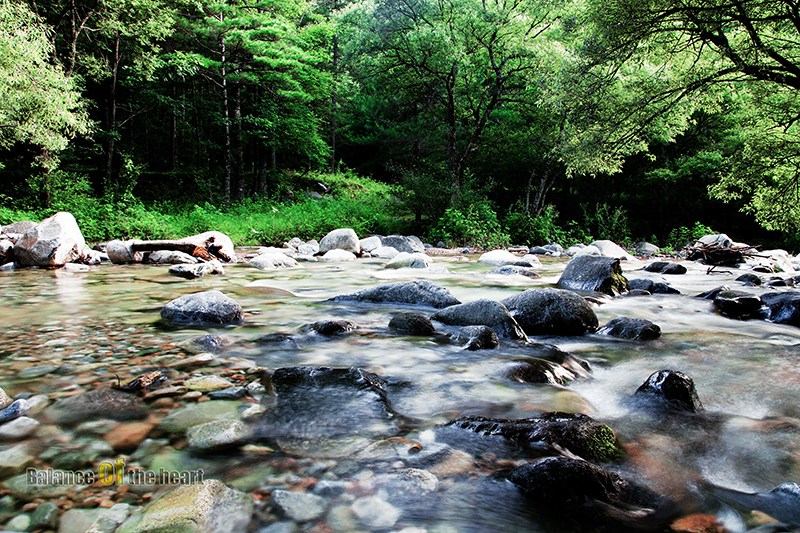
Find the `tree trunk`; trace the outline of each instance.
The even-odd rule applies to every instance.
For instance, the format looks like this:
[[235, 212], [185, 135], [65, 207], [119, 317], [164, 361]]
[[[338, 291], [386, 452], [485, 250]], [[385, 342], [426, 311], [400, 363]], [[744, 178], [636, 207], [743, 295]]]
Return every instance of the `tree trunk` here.
[[243, 201], [245, 196], [244, 191], [245, 179], [244, 156], [242, 128], [241, 101], [241, 88], [239, 84], [234, 85], [234, 123], [235, 147], [236, 179], [234, 191], [234, 197], [236, 201]]
[[110, 97], [108, 113], [108, 140], [106, 153], [105, 170], [103, 189], [104, 194], [110, 194], [113, 172], [113, 162], [115, 153], [116, 129], [117, 102], [116, 93], [120, 55], [119, 47], [120, 45], [120, 36], [118, 30], [115, 34], [114, 46], [115, 45], [113, 58]]
[[221, 76], [222, 98], [224, 133], [224, 166], [223, 189], [223, 202], [226, 206], [230, 205], [231, 193], [232, 155], [231, 148], [231, 139], [229, 109], [227, 82], [226, 46], [224, 37], [220, 37], [221, 63]]
[[[546, 205], [546, 198], [547, 194], [554, 184], [556, 174], [553, 170], [552, 163], [549, 159], [544, 168], [536, 193], [533, 204], [529, 212], [532, 217], [536, 217], [542, 214]], [[531, 177], [534, 176], [532, 172]]]
[[331, 137], [331, 171], [334, 175], [337, 171], [337, 156], [336, 151], [337, 129], [337, 87], [338, 55], [338, 36], [334, 35], [333, 38], [333, 78], [334, 88], [331, 97], [332, 101], [331, 116], [331, 126], [332, 130]]

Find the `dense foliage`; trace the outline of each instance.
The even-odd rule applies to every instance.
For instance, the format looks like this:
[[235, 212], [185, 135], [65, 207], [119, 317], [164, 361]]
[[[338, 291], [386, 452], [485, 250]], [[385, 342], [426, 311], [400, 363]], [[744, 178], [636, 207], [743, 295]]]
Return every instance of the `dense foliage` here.
[[0, 0], [0, 23], [4, 36], [0, 65], [0, 223], [17, 218], [40, 218], [59, 209], [74, 212], [90, 240], [124, 237], [167, 237], [210, 229], [226, 231], [239, 243], [279, 243], [293, 236], [312, 238], [336, 226], [349, 226], [361, 233], [411, 232], [454, 245], [495, 246], [609, 238], [621, 241], [647, 240], [677, 248], [701, 229], [714, 228], [737, 238], [795, 247], [800, 223], [800, 130], [797, 92], [800, 88], [800, 20], [795, 2], [700, 0], [363, 0], [339, 3], [316, 0]]

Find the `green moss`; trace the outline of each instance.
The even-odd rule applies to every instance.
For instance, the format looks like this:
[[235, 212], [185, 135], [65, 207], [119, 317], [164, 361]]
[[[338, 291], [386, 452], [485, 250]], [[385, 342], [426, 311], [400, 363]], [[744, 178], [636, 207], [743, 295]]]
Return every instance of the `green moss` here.
[[612, 429], [606, 425], [600, 425], [587, 439], [587, 448], [591, 453], [592, 458], [598, 461], [612, 461], [621, 458], [623, 452], [618, 446], [616, 437]]

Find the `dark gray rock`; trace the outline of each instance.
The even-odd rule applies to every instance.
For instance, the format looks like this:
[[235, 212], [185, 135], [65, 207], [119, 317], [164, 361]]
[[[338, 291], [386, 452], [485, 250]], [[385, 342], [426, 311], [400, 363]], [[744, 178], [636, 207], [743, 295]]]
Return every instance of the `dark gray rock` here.
[[729, 287], [724, 285], [699, 294], [695, 298], [710, 300], [714, 300], [717, 295], [721, 292], [729, 290]]
[[427, 280], [415, 280], [415, 281], [391, 283], [349, 294], [336, 296], [328, 300], [333, 302], [350, 301], [381, 303], [398, 303], [425, 306], [437, 308], [443, 308], [461, 303], [451, 294], [449, 290], [437, 284]]
[[762, 285], [762, 278], [752, 273], [746, 273], [736, 278], [736, 280], [741, 282], [747, 286], [758, 286]]
[[385, 247], [390, 247], [395, 248], [398, 252], [415, 253], [424, 253], [425, 249], [424, 245], [418, 237], [414, 236], [391, 235], [389, 236], [381, 237], [381, 245]]
[[658, 339], [661, 335], [661, 331], [659, 326], [646, 319], [638, 319], [626, 317], [616, 317], [600, 328], [596, 333], [632, 340], [640, 340], [644, 341]]
[[200, 351], [218, 353], [227, 347], [231, 342], [220, 336], [212, 334], [207, 334], [193, 339], [189, 342], [199, 353]]
[[468, 350], [495, 349], [499, 344], [499, 339], [495, 331], [487, 326], [478, 325], [476, 326], [469, 326], [463, 327], [451, 335], [453, 341], [464, 346]]
[[577, 291], [598, 292], [613, 296], [628, 291], [630, 287], [627, 279], [623, 276], [619, 259], [602, 256], [579, 255], [573, 258], [567, 265], [558, 282], [560, 288]]
[[607, 461], [617, 458], [621, 453], [615, 434], [607, 425], [599, 423], [587, 415], [556, 412], [549, 412], [533, 418], [517, 419], [499, 419], [476, 416], [464, 416], [436, 429], [437, 438], [458, 447], [459, 443], [468, 440], [501, 443], [541, 455], [549, 455], [566, 450], [590, 461]]
[[148, 408], [136, 395], [112, 389], [100, 389], [66, 398], [60, 399], [54, 404], [45, 409], [43, 415], [53, 423], [62, 424], [69, 424], [98, 419], [127, 420], [145, 418], [149, 412]]
[[743, 291], [728, 290], [719, 292], [715, 297], [713, 301], [716, 308], [724, 315], [730, 318], [739, 319], [746, 319], [754, 316], [758, 314], [762, 305], [762, 300], [756, 295]]
[[532, 278], [541, 278], [540, 274], [532, 269], [534, 268], [509, 265], [505, 265], [489, 272], [489, 274], [510, 275], [521, 275]]
[[643, 269], [646, 271], [664, 274], [673, 275], [685, 274], [687, 271], [686, 267], [677, 263], [671, 262], [663, 262], [655, 262], [648, 265]]
[[234, 300], [217, 291], [206, 291], [183, 296], [171, 301], [162, 308], [161, 316], [168, 324], [182, 326], [206, 326], [240, 324], [244, 319], [244, 312], [241, 306]]
[[[800, 487], [797, 483], [791, 482], [782, 484], [767, 493], [745, 493], [714, 485], [707, 485], [709, 492], [722, 501], [745, 512], [756, 510], [766, 514], [773, 518], [785, 522], [800, 525]], [[778, 531], [794, 531], [794, 529], [779, 529]]]
[[772, 322], [800, 327], [800, 292], [794, 291], [789, 292], [769, 293], [761, 295], [761, 300], [765, 307], [766, 319]]
[[651, 294], [680, 294], [680, 291], [663, 282], [654, 282], [648, 279], [639, 278], [630, 280], [630, 291], [639, 290], [646, 291]]
[[256, 440], [313, 439], [348, 437], [354, 435], [394, 435], [399, 431], [394, 424], [395, 414], [391, 407], [386, 390], [387, 382], [375, 374], [359, 368], [301, 367], [278, 368], [271, 376], [271, 385], [276, 395], [275, 408], [265, 413], [254, 429]]
[[419, 313], [410, 312], [396, 314], [389, 322], [389, 327], [398, 331], [412, 335], [425, 336], [433, 335], [435, 329], [429, 318]]
[[567, 369], [555, 363], [543, 359], [531, 358], [527, 360], [516, 362], [509, 366], [505, 371], [505, 377], [513, 381], [524, 383], [543, 383], [555, 385], [565, 385], [574, 380], [577, 376]]
[[435, 313], [430, 319], [449, 325], [461, 326], [482, 325], [492, 328], [498, 336], [516, 339], [526, 340], [527, 336], [509, 311], [502, 303], [486, 299], [480, 299], [471, 302], [450, 306]]
[[312, 324], [311, 328], [319, 334], [326, 336], [331, 336], [342, 335], [353, 332], [357, 327], [353, 322], [345, 320], [326, 320], [322, 321], [318, 321]]
[[240, 386], [237, 386], [224, 389], [213, 391], [208, 392], [208, 397], [213, 400], [233, 400], [244, 397], [247, 392], [245, 388]]
[[511, 313], [527, 335], [564, 335], [568, 336], [579, 335], [594, 332], [598, 325], [598, 319], [591, 307], [582, 297], [570, 291], [546, 288], [547, 289], [530, 289], [500, 301]]
[[646, 407], [663, 408], [694, 413], [704, 409], [697, 394], [693, 380], [681, 372], [669, 370], [661, 370], [651, 374], [648, 378], [636, 391], [634, 397], [644, 403]]
[[584, 525], [574, 530], [602, 526], [609, 531], [665, 531], [672, 520], [677, 517], [677, 510], [669, 501], [646, 488], [641, 487], [602, 467], [588, 462], [564, 457], [548, 457], [495, 475], [495, 479], [503, 479], [511, 482], [521, 490], [532, 505], [556, 520], [563, 526], [578, 521]]

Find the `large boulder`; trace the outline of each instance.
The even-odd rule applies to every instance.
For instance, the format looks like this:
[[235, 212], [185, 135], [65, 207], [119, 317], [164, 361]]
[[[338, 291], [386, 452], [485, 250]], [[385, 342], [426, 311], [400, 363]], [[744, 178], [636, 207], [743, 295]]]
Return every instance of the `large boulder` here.
[[637, 254], [645, 257], [649, 257], [656, 254], [660, 253], [660, 248], [653, 244], [646, 242], [639, 242], [636, 246], [635, 251]]
[[245, 533], [248, 529], [253, 509], [253, 502], [250, 496], [228, 487], [218, 480], [214, 479], [198, 483], [178, 486], [151, 503], [125, 521], [115, 532], [120, 533], [159, 533], [168, 531], [172, 533]]
[[598, 292], [613, 296], [622, 293], [627, 292], [630, 288], [628, 281], [623, 275], [619, 259], [608, 257], [598, 257], [587, 255], [578, 255], [568, 263], [558, 282], [560, 288], [577, 291]]
[[472, 302], [450, 306], [435, 313], [430, 319], [449, 325], [460, 326], [482, 325], [490, 327], [500, 336], [516, 339], [527, 339], [525, 333], [505, 306], [501, 302], [485, 299], [480, 299]]
[[14, 249], [15, 263], [20, 266], [59, 267], [71, 262], [76, 262], [89, 249], [73, 215], [65, 212], [58, 212], [30, 229], [17, 242]]
[[418, 237], [414, 236], [390, 235], [391, 236], [381, 237], [381, 242], [383, 247], [390, 247], [395, 248], [398, 252], [415, 253], [424, 253], [425, 249], [424, 245]]
[[242, 307], [234, 300], [217, 291], [206, 291], [182, 296], [166, 304], [161, 311], [161, 318], [172, 325], [205, 326], [238, 324], [244, 320], [244, 313]]
[[321, 261], [332, 262], [343, 262], [354, 261], [357, 259], [356, 255], [352, 252], [346, 250], [340, 249], [332, 249], [324, 253], [320, 259]]
[[661, 331], [660, 327], [649, 320], [625, 317], [616, 317], [600, 328], [597, 332], [598, 334], [633, 340], [640, 340], [644, 341], [658, 339], [661, 335]]
[[598, 326], [598, 319], [591, 307], [582, 297], [568, 290], [546, 288], [544, 289], [530, 289], [500, 301], [511, 313], [527, 335], [581, 335], [594, 332]]
[[371, 252], [371, 256], [383, 259], [392, 259], [400, 253], [394, 247], [381, 246], [381, 247], [375, 249]]
[[352, 301], [376, 303], [396, 303], [427, 306], [437, 308], [443, 308], [461, 303], [452, 295], [448, 289], [428, 280], [413, 280], [415, 281], [391, 283], [349, 294], [335, 296], [327, 301], [337, 302], [344, 301]]
[[319, 253], [325, 253], [331, 250], [338, 249], [348, 251], [354, 254], [360, 253], [359, 239], [355, 231], [349, 228], [342, 228], [331, 231], [323, 237], [319, 244]]
[[800, 292], [794, 291], [792, 292], [768, 293], [761, 295], [761, 300], [764, 305], [763, 311], [767, 320], [780, 324], [786, 324], [800, 327]]
[[616, 258], [622, 260], [629, 261], [635, 259], [621, 247], [612, 241], [608, 240], [599, 240], [591, 243], [590, 246], [594, 246], [600, 250], [602, 256]]

